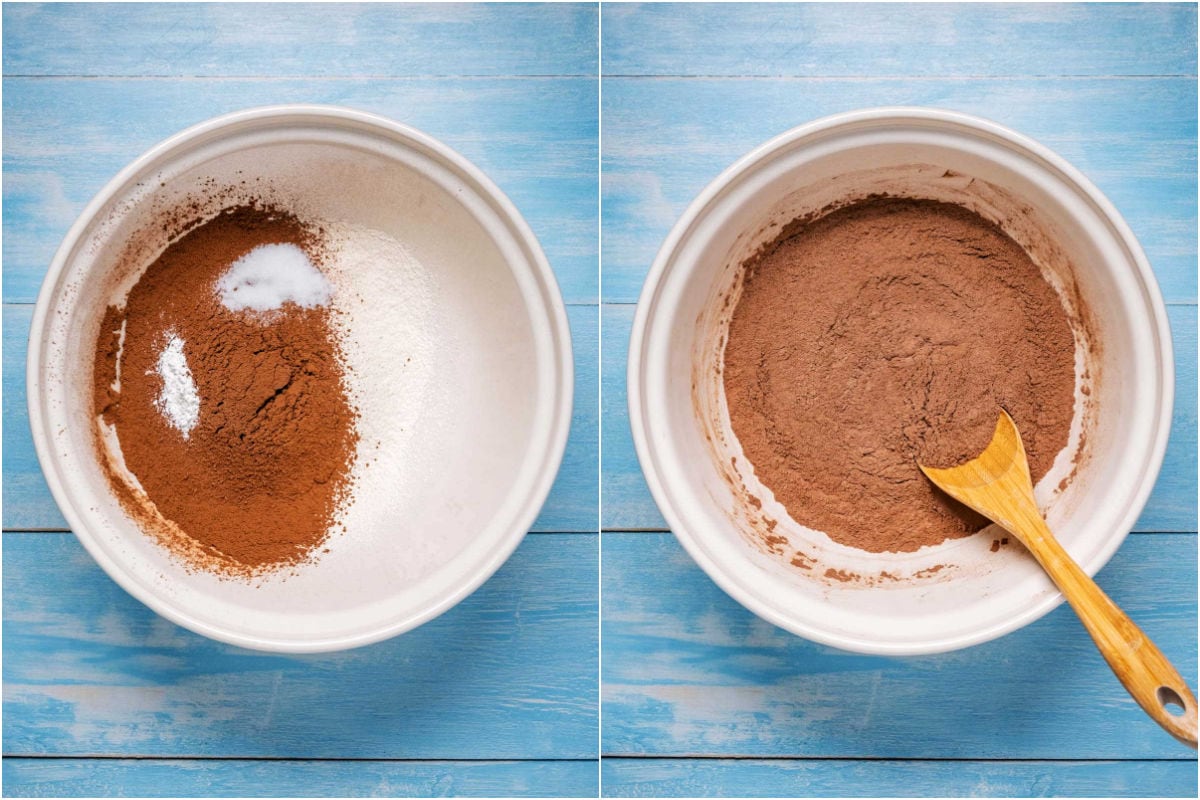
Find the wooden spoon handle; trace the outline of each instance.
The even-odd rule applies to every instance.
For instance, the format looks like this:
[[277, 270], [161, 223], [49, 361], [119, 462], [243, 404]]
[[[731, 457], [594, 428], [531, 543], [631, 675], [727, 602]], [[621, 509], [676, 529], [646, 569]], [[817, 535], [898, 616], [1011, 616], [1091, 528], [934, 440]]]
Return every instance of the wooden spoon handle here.
[[1051, 534], [1039, 515], [1034, 525], [1042, 530], [1025, 532], [1026, 545], [1057, 585], [1076, 612], [1114, 673], [1146, 713], [1175, 738], [1195, 749], [1197, 745], [1197, 701], [1184, 679], [1151, 640], [1100, 588], [1078, 565]]

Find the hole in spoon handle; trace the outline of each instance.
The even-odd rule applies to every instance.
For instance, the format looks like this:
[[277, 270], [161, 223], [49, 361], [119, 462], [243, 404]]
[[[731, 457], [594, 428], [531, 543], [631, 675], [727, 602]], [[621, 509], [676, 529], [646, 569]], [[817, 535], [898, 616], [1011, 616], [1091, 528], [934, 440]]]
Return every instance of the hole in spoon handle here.
[[1194, 698], [1189, 690], [1179, 691], [1169, 685], [1159, 685], [1154, 694], [1162, 713], [1159, 722], [1165, 729], [1178, 739], [1194, 749], [1197, 747], [1196, 729], [1197, 721], [1197, 712]]
[[1159, 701], [1168, 714], [1175, 717], [1182, 717], [1186, 712], [1186, 701], [1173, 689], [1167, 686], [1160, 686], [1157, 691], [1157, 696]]

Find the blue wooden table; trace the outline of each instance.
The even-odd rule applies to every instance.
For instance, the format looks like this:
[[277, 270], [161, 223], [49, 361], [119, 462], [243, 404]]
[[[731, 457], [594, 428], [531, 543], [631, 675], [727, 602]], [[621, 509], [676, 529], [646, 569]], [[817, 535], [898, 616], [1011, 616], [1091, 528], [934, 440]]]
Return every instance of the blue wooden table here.
[[[1016, 794], [1186, 795], [1196, 793], [1195, 759], [1149, 723], [1124, 694], [1065, 608], [1000, 641], [936, 658], [880, 660], [815, 646], [759, 621], [719, 591], [674, 543], [644, 486], [629, 439], [624, 396], [625, 353], [636, 295], [659, 242], [691, 198], [729, 162], [776, 132], [834, 111], [890, 103], [937, 105], [989, 116], [1041, 139], [1085, 171], [1115, 202], [1144, 244], [1169, 304], [1179, 372], [1174, 428], [1163, 474], [1139, 525], [1099, 579], [1193, 679], [1196, 673], [1196, 14], [1193, 6], [1018, 7], [606, 6], [603, 10], [603, 288], [596, 271], [596, 6], [383, 7], [143, 6], [4, 7], [4, 790], [6, 794], [594, 794], [596, 790], [596, 528], [602, 526], [604, 794]], [[92, 193], [144, 148], [189, 124], [238, 107], [292, 101], [347, 104], [406, 121], [445, 140], [485, 169], [515, 201], [543, 243], [568, 302], [577, 362], [575, 423], [562, 471], [533, 535], [480, 591], [439, 620], [395, 640], [341, 655], [280, 658], [210, 643], [153, 615], [112, 584], [74, 541], [47, 492], [29, 442], [22, 373], [31, 302], [57, 243]], [[596, 514], [597, 425], [603, 413], [603, 510]], [[1014, 665], [1056, 678], [1054, 685], [1020, 679]]]
[[1193, 680], [1197, 673], [1196, 16], [1195, 6], [791, 5], [605, 5], [602, 11], [602, 529], [602, 784], [605, 795], [1196, 795], [1195, 755], [1159, 730], [1124, 693], [1067, 607], [999, 641], [939, 657], [891, 659], [854, 655], [806, 642], [757, 619], [717, 589], [668, 533], [640, 474], [627, 428], [624, 363], [634, 304], [655, 251], [688, 202], [727, 165], [768, 137], [826, 114], [869, 106], [907, 104], [946, 107], [985, 116], [1034, 136], [1080, 167], [1119, 208], [1145, 247], [1167, 300], [1177, 358], [1177, 395], [1169, 451], [1155, 492], [1135, 531], [1098, 579]]
[[[597, 476], [598, 472], [597, 7], [586, 5], [529, 6], [4, 5], [3, 432], [3, 779], [7, 795], [594, 795], [597, 791]], [[507, 564], [475, 594], [438, 620], [391, 641], [341, 654], [297, 658], [257, 653], [209, 642], [154, 615], [111, 582], [70, 535], [42, 479], [31, 445], [24, 396], [25, 351], [32, 301], [58, 243], [89, 198], [118, 170], [152, 144], [193, 123], [239, 108], [289, 102], [332, 103], [376, 112], [415, 126], [445, 141], [485, 170], [514, 201], [544, 246], [567, 303], [577, 362], [573, 428], [559, 479], [534, 529]]]

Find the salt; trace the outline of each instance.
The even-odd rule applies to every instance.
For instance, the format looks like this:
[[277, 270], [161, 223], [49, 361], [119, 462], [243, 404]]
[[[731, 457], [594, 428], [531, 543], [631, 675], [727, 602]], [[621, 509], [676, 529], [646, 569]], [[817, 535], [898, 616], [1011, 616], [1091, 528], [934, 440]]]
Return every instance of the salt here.
[[302, 249], [292, 244], [267, 244], [255, 248], [234, 263], [218, 281], [217, 287], [223, 306], [232, 311], [244, 310], [267, 311], [279, 309], [286, 302], [292, 302], [301, 307], [309, 308], [327, 305], [332, 292], [330, 284], [320, 270], [316, 268]]
[[156, 399], [156, 406], [166, 417], [173, 427], [180, 431], [184, 439], [188, 438], [191, 430], [198, 424], [200, 401], [198, 390], [183, 350], [184, 340], [173, 333], [157, 359], [156, 372], [164, 383]]

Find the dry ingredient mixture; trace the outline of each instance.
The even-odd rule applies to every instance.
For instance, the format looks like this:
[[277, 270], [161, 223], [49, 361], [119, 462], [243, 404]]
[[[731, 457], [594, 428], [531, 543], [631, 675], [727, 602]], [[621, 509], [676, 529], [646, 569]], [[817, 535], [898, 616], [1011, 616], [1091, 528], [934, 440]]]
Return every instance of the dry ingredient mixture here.
[[987, 520], [944, 496], [919, 472], [917, 461], [944, 468], [977, 456], [989, 442], [1002, 406], [1020, 427], [1035, 483], [1046, 473], [1067, 442], [1074, 409], [1075, 339], [1062, 302], [1024, 250], [996, 226], [962, 207], [933, 201], [884, 198], [864, 201], [832, 212], [814, 221], [796, 221], [746, 264], [743, 291], [734, 311], [724, 352], [723, 381], [732, 428], [759, 479], [798, 523], [825, 533], [841, 544], [873, 552], [907, 552], [980, 531]]
[[[356, 412], [349, 401], [329, 300], [331, 288], [320, 271], [323, 233], [283, 211], [257, 203], [229, 208], [175, 240], [139, 278], [121, 307], [107, 307], [96, 346], [93, 393], [96, 415], [115, 432], [126, 469], [136, 480], [136, 486], [104, 456], [110, 483], [125, 507], [146, 529], [189, 563], [227, 575], [252, 575], [305, 561], [321, 546], [336, 523], [337, 508], [348, 499], [357, 441]], [[106, 448], [98, 428], [97, 446]]]

